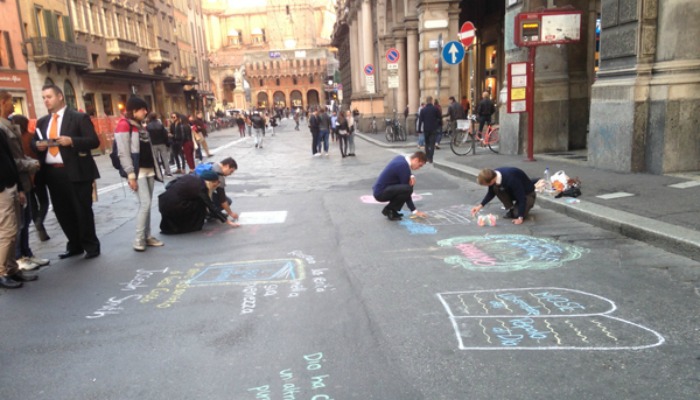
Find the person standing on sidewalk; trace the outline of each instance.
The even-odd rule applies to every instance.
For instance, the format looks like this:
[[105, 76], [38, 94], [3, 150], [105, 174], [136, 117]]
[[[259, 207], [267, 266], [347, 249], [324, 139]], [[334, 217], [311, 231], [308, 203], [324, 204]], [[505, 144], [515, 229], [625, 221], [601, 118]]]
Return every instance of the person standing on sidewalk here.
[[174, 111], [170, 116], [170, 128], [169, 136], [171, 144], [171, 163], [173, 159], [177, 167], [176, 168], [175, 174], [183, 174], [186, 170], [186, 165], [183, 150], [184, 133], [181, 125], [179, 116]]
[[200, 147], [204, 150], [204, 154], [208, 157], [212, 156], [209, 150], [207, 140], [208, 134], [207, 125], [203, 118], [203, 114], [201, 111], [196, 114], [196, 117], [193, 122], [197, 128], [197, 132], [201, 135], [201, 141], [197, 142]]
[[319, 154], [323, 148], [323, 155], [327, 157], [329, 156], [328, 152], [329, 146], [329, 136], [332, 125], [331, 119], [327, 113], [325, 107], [321, 107], [318, 116], [319, 131], [318, 150]]
[[448, 111], [446, 116], [449, 116], [450, 122], [450, 126], [449, 128], [453, 135], [457, 132], [457, 120], [466, 118], [462, 104], [457, 103], [455, 97], [451, 95], [450, 100], [450, 104], [448, 107]]
[[85, 253], [86, 260], [100, 256], [100, 242], [96, 234], [93, 208], [93, 183], [100, 177], [98, 169], [92, 155], [92, 150], [99, 147], [100, 142], [89, 116], [66, 107], [64, 95], [61, 89], [54, 85], [47, 85], [42, 88], [42, 99], [50, 114], [37, 120], [35, 137], [32, 143], [37, 152], [42, 167], [40, 172], [45, 175], [53, 206], [57, 219], [68, 240], [65, 252], [58, 256], [63, 259]]
[[[30, 209], [30, 214], [40, 241], [44, 242], [51, 239], [44, 226], [44, 222], [49, 210], [50, 203], [48, 191], [43, 174], [37, 172], [33, 177], [33, 184], [31, 190], [27, 193], [28, 197], [28, 206]], [[34, 136], [34, 132], [29, 132], [29, 119], [25, 116], [16, 114], [13, 118], [13, 123], [19, 126], [22, 133], [22, 146], [25, 154], [38, 161], [38, 157], [32, 148], [31, 143]]]
[[376, 201], [381, 202], [390, 202], [381, 212], [391, 221], [400, 220], [403, 215], [400, 211], [405, 203], [413, 214], [423, 218], [427, 217], [426, 213], [417, 210], [412, 200], [413, 189], [416, 181], [415, 177], [410, 171], [417, 170], [424, 166], [427, 160], [426, 153], [419, 151], [409, 155], [400, 155], [393, 158], [380, 174], [376, 182], [373, 186], [373, 195]]
[[116, 142], [119, 159], [122, 167], [127, 176], [129, 188], [138, 195], [139, 205], [136, 221], [136, 232], [133, 247], [136, 251], [145, 251], [147, 246], [152, 247], [159, 247], [165, 244], [151, 235], [151, 208], [154, 185], [154, 181], [163, 182], [163, 175], [153, 151], [149, 133], [142, 124], [148, 113], [148, 105], [143, 99], [133, 96], [127, 100], [125, 118], [121, 119], [116, 126], [114, 137]]
[[355, 156], [355, 131], [356, 127], [354, 118], [353, 114], [350, 110], [346, 110], [346, 119], [348, 126], [348, 154], [346, 155], [353, 157]]
[[425, 105], [419, 114], [419, 124], [418, 131], [424, 133], [425, 139], [425, 148], [428, 163], [433, 163], [433, 158], [435, 147], [436, 136], [439, 128], [439, 122], [442, 117], [439, 111], [433, 104], [433, 97], [427, 96]]
[[513, 219], [513, 224], [522, 224], [527, 215], [534, 205], [536, 200], [536, 194], [534, 184], [524, 171], [513, 167], [505, 167], [493, 169], [482, 169], [477, 178], [477, 183], [482, 186], [488, 186], [488, 191], [482, 201], [471, 209], [472, 216], [478, 212], [495, 197], [501, 201], [507, 211], [503, 217], [507, 219]]
[[18, 221], [19, 229], [16, 245], [15, 256], [20, 269], [27, 271], [34, 270], [49, 264], [50, 260], [35, 256], [30, 246], [29, 239], [29, 226], [32, 220], [31, 208], [29, 204], [29, 198], [33, 197], [33, 181], [39, 169], [39, 161], [26, 155], [22, 141], [22, 136], [27, 132], [29, 120], [24, 115], [14, 115], [11, 122], [4, 116], [10, 114], [14, 108], [11, 104], [12, 96], [7, 92], [0, 91], [0, 123], [10, 129], [3, 131], [6, 133], [12, 131], [12, 136], [6, 136], [15, 161], [27, 202], [21, 209]]
[[159, 118], [157, 113], [151, 112], [148, 118], [148, 123], [146, 128], [149, 134], [154, 155], [157, 162], [162, 166], [166, 176], [172, 176], [170, 169], [170, 153], [168, 149], [168, 134], [167, 130], [163, 125]]
[[26, 201], [17, 168], [7, 140], [7, 135], [2, 133], [7, 129], [4, 125], [0, 123], [0, 161], [0, 287], [12, 289], [21, 287], [25, 281], [37, 280], [37, 275], [25, 275], [19, 268], [15, 256], [15, 247], [17, 236], [20, 209]]
[[254, 139], [255, 143], [255, 148], [263, 149], [263, 142], [266, 123], [265, 118], [256, 110], [251, 117], [252, 126], [255, 131]]
[[318, 110], [314, 109], [308, 119], [309, 128], [312, 136], [312, 155], [316, 157], [322, 155], [319, 151], [319, 125]]
[[348, 153], [348, 137], [350, 133], [349, 130], [350, 130], [346, 116], [342, 112], [338, 115], [336, 120], [339, 138], [338, 138], [341, 157], [343, 158], [347, 157]]
[[482, 137], [483, 128], [485, 124], [491, 125], [492, 115], [496, 112], [495, 106], [493, 102], [490, 98], [489, 91], [484, 91], [482, 95], [482, 99], [479, 103], [477, 107], [476, 112], [479, 123], [478, 136], [480, 140]]

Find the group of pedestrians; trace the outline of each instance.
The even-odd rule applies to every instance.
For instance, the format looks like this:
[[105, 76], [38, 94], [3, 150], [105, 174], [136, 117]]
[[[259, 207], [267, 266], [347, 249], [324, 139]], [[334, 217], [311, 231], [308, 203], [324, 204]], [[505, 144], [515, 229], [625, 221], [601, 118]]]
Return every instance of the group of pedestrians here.
[[[67, 107], [62, 89], [50, 83], [42, 88], [42, 99], [49, 113], [37, 121], [34, 135], [28, 132], [28, 119], [21, 115], [13, 115], [14, 108], [11, 93], [0, 90], [0, 288], [19, 288], [25, 283], [39, 278], [35, 273], [28, 272], [49, 264], [49, 260], [34, 256], [29, 245], [28, 232], [30, 220], [34, 222], [41, 241], [50, 239], [43, 225], [49, 206], [49, 195], [58, 222], [67, 240], [65, 251], [59, 255], [60, 260], [81, 255], [88, 260], [101, 256], [101, 244], [96, 233], [92, 204], [96, 197], [96, 180], [101, 177], [91, 152], [101, 144], [89, 115]], [[143, 251], [150, 246], [163, 247], [164, 243], [151, 234], [150, 213], [155, 182], [163, 180], [163, 171], [170, 168], [167, 148], [172, 146], [180, 135], [184, 158], [178, 166], [187, 164], [194, 173], [194, 146], [200, 147], [210, 156], [205, 140], [206, 125], [200, 115], [189, 119], [173, 112], [170, 129], [166, 129], [155, 114], [149, 114], [148, 105], [143, 99], [132, 97], [127, 101], [125, 114], [115, 128], [115, 140], [119, 164], [126, 176], [129, 188], [137, 195], [139, 203], [136, 216], [136, 231], [133, 247], [135, 251]], [[160, 223], [164, 233], [180, 233], [201, 229], [204, 218], [200, 218], [200, 211], [211, 205], [206, 217], [218, 219], [234, 227], [238, 215], [230, 210], [231, 201], [220, 188], [223, 180], [237, 169], [235, 161], [229, 157], [200, 175], [185, 175], [183, 181], [170, 187], [177, 188], [191, 184], [208, 197], [208, 201], [199, 195], [189, 208], [178, 210], [177, 220], [188, 219], [188, 212], [199, 215], [185, 228], [169, 230], [168, 215], [173, 215], [167, 204], [159, 208], [166, 223]], [[182, 205], [188, 197], [181, 194], [176, 203]], [[191, 146], [183, 136], [190, 136]]]
[[355, 124], [352, 112], [348, 110], [337, 115], [329, 116], [325, 107], [316, 107], [312, 112], [308, 119], [308, 124], [312, 138], [312, 156], [317, 157], [322, 156], [329, 157], [329, 151], [331, 134], [336, 137], [339, 144], [340, 153], [343, 158], [350, 156], [355, 156], [355, 145], [354, 141], [355, 131]]

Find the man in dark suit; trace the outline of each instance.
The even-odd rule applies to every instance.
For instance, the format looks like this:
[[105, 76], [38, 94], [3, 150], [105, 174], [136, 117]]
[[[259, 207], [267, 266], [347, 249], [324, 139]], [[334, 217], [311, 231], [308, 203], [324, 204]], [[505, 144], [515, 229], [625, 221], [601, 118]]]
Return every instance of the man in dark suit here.
[[33, 142], [41, 163], [41, 172], [45, 177], [57, 219], [68, 240], [65, 252], [59, 255], [61, 259], [85, 253], [86, 260], [100, 255], [100, 243], [96, 235], [92, 202], [92, 194], [93, 182], [99, 178], [99, 173], [91, 153], [92, 149], [99, 147], [99, 140], [89, 116], [66, 107], [64, 97], [60, 88], [54, 85], [47, 85], [42, 88], [42, 99], [50, 114], [37, 121], [35, 138]]
[[477, 178], [477, 184], [488, 187], [487, 193], [480, 203], [471, 209], [472, 216], [479, 211], [495, 197], [501, 201], [507, 211], [503, 218], [512, 219], [514, 224], [522, 224], [528, 213], [535, 203], [536, 195], [534, 184], [524, 171], [513, 167], [505, 167], [493, 169], [482, 169]]
[[425, 148], [428, 163], [433, 163], [433, 154], [434, 154], [436, 138], [442, 116], [440, 111], [433, 105], [433, 98], [429, 95], [426, 99], [426, 104], [420, 111], [419, 116], [418, 131], [424, 133], [425, 139]]

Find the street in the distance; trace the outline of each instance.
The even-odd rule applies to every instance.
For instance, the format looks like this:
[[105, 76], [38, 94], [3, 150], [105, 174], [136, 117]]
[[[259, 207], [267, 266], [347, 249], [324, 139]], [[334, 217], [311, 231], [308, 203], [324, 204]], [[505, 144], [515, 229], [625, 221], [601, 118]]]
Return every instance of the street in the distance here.
[[[51, 260], [38, 279], [19, 290], [0, 292], [0, 306], [3, 310], [0, 385], [3, 399], [364, 399], [392, 400], [521, 399], [695, 399], [700, 389], [699, 263], [537, 206], [523, 225], [498, 218], [495, 226], [479, 226], [468, 210], [482, 199], [485, 189], [472, 181], [428, 165], [417, 171], [414, 202], [429, 218], [413, 219], [406, 213], [401, 221], [388, 221], [370, 190], [381, 169], [399, 152], [412, 152], [417, 148], [386, 149], [356, 137], [357, 156], [342, 158], [335, 142], [328, 157], [311, 157], [309, 130], [295, 131], [292, 119], [284, 119], [273, 137], [268, 131], [263, 149], [255, 149], [252, 138], [239, 138], [232, 128], [212, 133], [209, 140], [216, 161], [232, 155], [240, 169], [227, 179], [227, 190], [243, 225], [237, 229], [212, 221], [200, 233], [158, 236], [166, 246], [136, 253], [131, 247], [137, 199], [122, 184], [106, 157], [97, 157], [101, 173], [99, 202], [95, 203], [96, 225], [103, 252], [98, 259], [57, 259], [66, 244], [52, 213], [48, 225], [51, 241], [40, 243], [31, 236], [34, 252]], [[160, 218], [155, 200], [151, 225], [157, 228]], [[482, 213], [502, 214], [494, 201]]]

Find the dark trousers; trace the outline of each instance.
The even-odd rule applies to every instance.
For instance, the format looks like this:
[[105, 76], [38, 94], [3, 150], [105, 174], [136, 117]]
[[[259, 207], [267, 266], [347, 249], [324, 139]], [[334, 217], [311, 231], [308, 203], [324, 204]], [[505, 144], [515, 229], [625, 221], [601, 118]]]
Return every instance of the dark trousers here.
[[185, 170], [185, 163], [182, 145], [181, 143], [173, 143], [171, 146], [171, 160], [175, 161], [177, 169], [180, 170]]
[[91, 254], [100, 253], [100, 243], [96, 235], [93, 210], [92, 209], [92, 182], [72, 182], [64, 168], [56, 168], [46, 165], [45, 170], [45, 175], [56, 217], [62, 229], [68, 240], [66, 247], [66, 251], [77, 252], [84, 251]]
[[339, 142], [340, 151], [342, 156], [347, 156], [348, 146], [348, 136], [350, 135], [338, 135], [339, 139], [338, 138]]
[[312, 139], [312, 154], [315, 154], [321, 151], [318, 150], [319, 144], [319, 132], [317, 132], [311, 131]]
[[32, 257], [33, 253], [29, 245], [29, 226], [31, 222], [31, 213], [29, 205], [22, 208], [21, 215], [20, 228], [18, 238], [16, 245], [15, 258], [18, 259], [22, 257]]
[[391, 185], [386, 187], [383, 192], [376, 196], [373, 197], [379, 202], [389, 202], [387, 208], [397, 211], [397, 212], [401, 210], [406, 202], [410, 199], [413, 192], [413, 186], [406, 184], [397, 184], [395, 185]]
[[478, 132], [480, 135], [483, 131], [483, 128], [485, 124], [491, 125], [491, 117], [490, 115], [486, 116], [482, 116], [484, 115], [478, 117], [479, 123], [479, 128]]
[[43, 230], [43, 224], [48, 213], [49, 206], [50, 202], [44, 175], [43, 173], [37, 173], [35, 176], [34, 187], [30, 192], [28, 197], [29, 199], [29, 206], [31, 210], [31, 216], [34, 223], [37, 228], [41, 227]]
[[435, 149], [436, 137], [436, 132], [432, 131], [432, 132], [424, 132], [425, 140], [425, 149], [428, 162], [431, 163], [433, 162], [433, 157]]
[[[515, 217], [519, 217], [518, 212], [518, 205], [513, 197], [509, 191], [502, 188], [496, 187], [494, 191], [497, 197], [502, 203], [507, 210], [512, 208]], [[536, 192], [533, 192], [526, 195], [526, 201], [525, 214], [521, 217], [526, 218], [530, 211], [533, 207], [535, 203], [536, 199]]]

